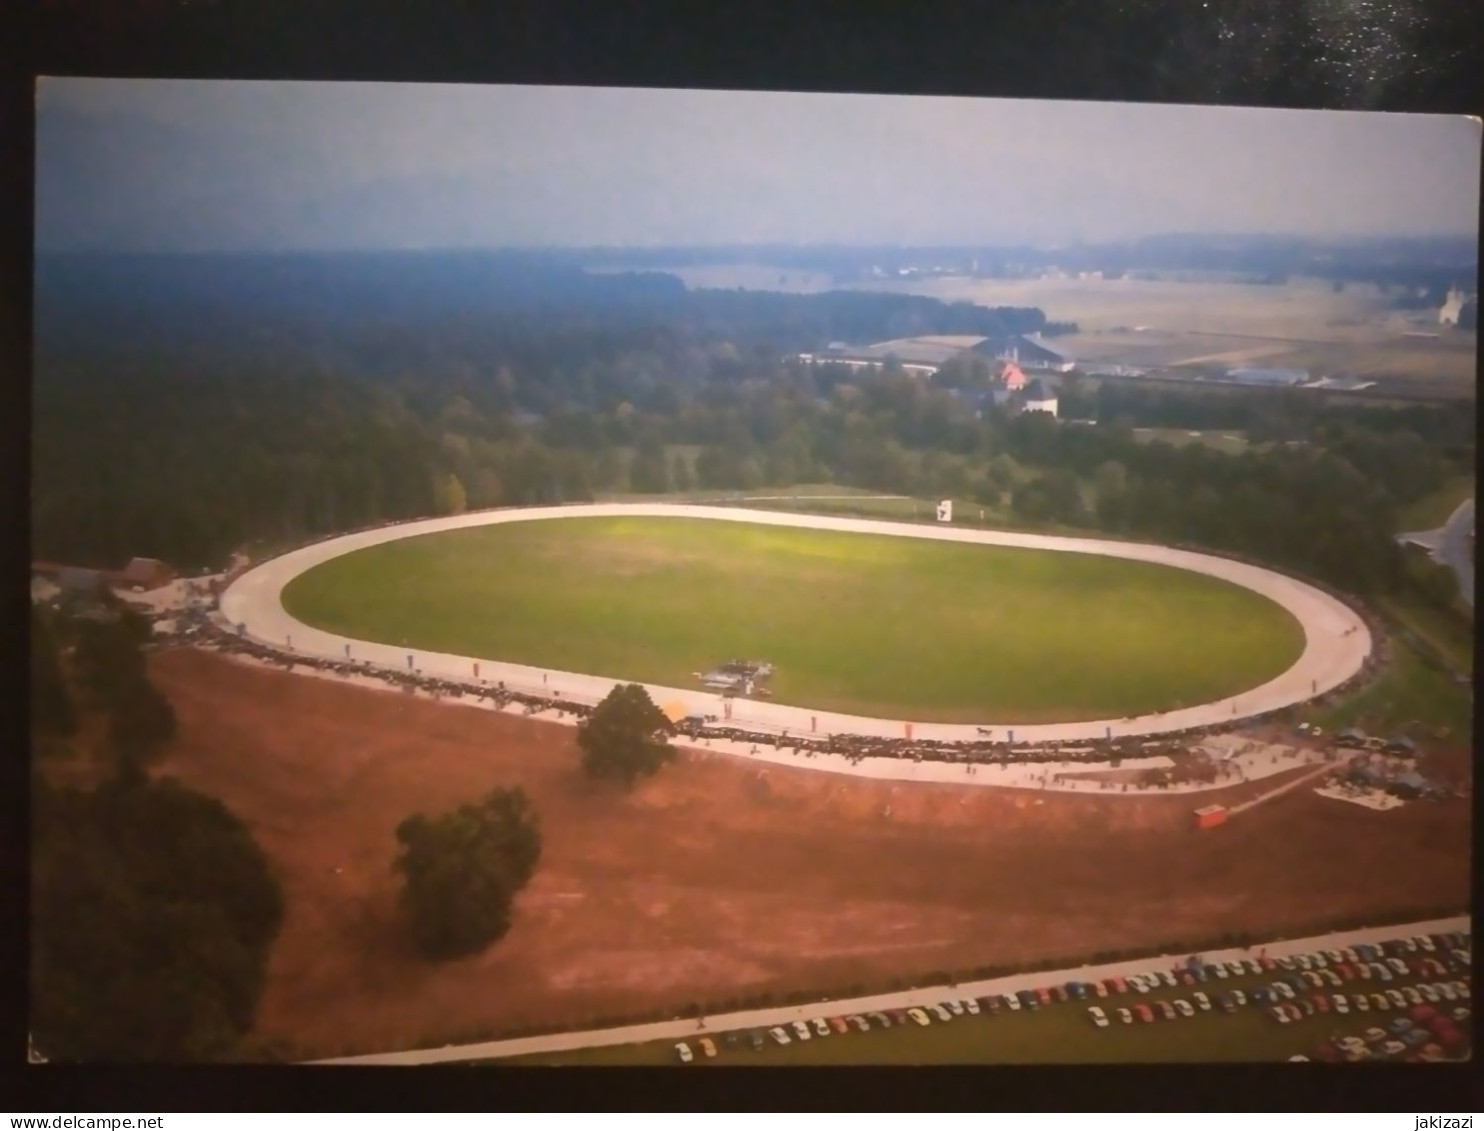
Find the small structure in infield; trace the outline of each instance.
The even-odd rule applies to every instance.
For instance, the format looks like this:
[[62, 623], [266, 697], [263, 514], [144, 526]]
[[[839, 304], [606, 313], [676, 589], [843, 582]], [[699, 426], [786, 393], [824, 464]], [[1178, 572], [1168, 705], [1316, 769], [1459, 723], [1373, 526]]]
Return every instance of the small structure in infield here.
[[709, 689], [725, 694], [740, 695], [769, 694], [764, 684], [774, 671], [773, 664], [764, 661], [732, 660], [701, 673], [696, 673], [701, 683]]

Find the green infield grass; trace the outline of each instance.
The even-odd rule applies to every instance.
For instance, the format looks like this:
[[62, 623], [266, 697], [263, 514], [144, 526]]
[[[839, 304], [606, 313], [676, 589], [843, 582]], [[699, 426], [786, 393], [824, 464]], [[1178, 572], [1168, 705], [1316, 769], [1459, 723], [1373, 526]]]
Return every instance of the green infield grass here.
[[1304, 649], [1303, 629], [1287, 611], [1242, 587], [1186, 571], [1086, 554], [1038, 551], [688, 518], [586, 517], [508, 523], [406, 539], [348, 554], [308, 571], [284, 588], [284, 607], [305, 623], [357, 639], [679, 687], [696, 686], [695, 674], [725, 660], [744, 658], [773, 662], [772, 696], [778, 702], [880, 717], [952, 722], [1044, 722], [1126, 716], [1198, 704], [1255, 687], [1289, 667]]

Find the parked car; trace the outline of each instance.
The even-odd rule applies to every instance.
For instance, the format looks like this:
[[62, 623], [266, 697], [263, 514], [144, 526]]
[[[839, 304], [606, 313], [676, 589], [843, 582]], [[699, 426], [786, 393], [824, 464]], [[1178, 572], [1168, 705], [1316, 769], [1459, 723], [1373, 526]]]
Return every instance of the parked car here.
[[[765, 1045], [765, 1035], [762, 1031], [754, 1029], [747, 1032], [747, 1040], [750, 1046], [753, 1051], [760, 1051]], [[779, 1043], [787, 1043], [788, 1039], [787, 1034], [782, 1032], [782, 1030], [774, 1030], [784, 1037], [784, 1041]]]
[[1151, 1023], [1155, 1021], [1155, 1015], [1149, 1004], [1141, 1002], [1132, 1007], [1136, 1016], [1141, 1023]]
[[1430, 1040], [1430, 1036], [1427, 1031], [1419, 1029], [1410, 1029], [1401, 1035], [1401, 1040], [1410, 1047], [1415, 1048], [1426, 1043]]
[[1052, 1003], [1053, 999], [1051, 992], [1046, 987], [1037, 987], [1034, 991], [1038, 1003], [1042, 1005], [1048, 1005]]
[[844, 1018], [840, 1017], [827, 1018], [828, 1025], [836, 1034], [847, 1034], [849, 1031], [849, 1027]]
[[963, 1016], [965, 1012], [964, 1006], [958, 1000], [952, 1000], [941, 1003], [942, 1007], [947, 1009], [953, 1016]]
[[1169, 1001], [1162, 1000], [1156, 1003], [1160, 1014], [1164, 1020], [1175, 1020], [1178, 1015]]
[[979, 998], [978, 1002], [982, 1009], [991, 1015], [998, 1014], [1001, 1010], [1002, 1006], [1002, 1002], [999, 997], [990, 995]]
[[1322, 972], [1322, 977], [1327, 985], [1333, 987], [1339, 987], [1344, 982], [1334, 969], [1330, 969]]
[[1308, 956], [1310, 960], [1312, 968], [1317, 970], [1326, 968], [1328, 964], [1328, 960], [1326, 955], [1322, 953], [1314, 953]]
[[846, 1019], [847, 1023], [854, 1027], [857, 1031], [864, 1032], [869, 1032], [871, 1028], [871, 1024], [867, 1017], [863, 1015], [852, 1015]]
[[1106, 980], [1109, 985], [1112, 992], [1120, 994], [1127, 993], [1129, 986], [1129, 982], [1121, 976], [1115, 976]]
[[1247, 1005], [1247, 995], [1240, 989], [1232, 989], [1230, 993], [1231, 998], [1238, 1007]]
[[977, 1000], [971, 998], [962, 1000], [961, 1005], [963, 1009], [968, 1015], [981, 1015], [981, 1007]]
[[1412, 940], [1419, 949], [1425, 952], [1431, 953], [1435, 951], [1435, 945], [1433, 941], [1426, 936], [1414, 936]]
[[1263, 972], [1270, 971], [1276, 964], [1274, 960], [1270, 958], [1265, 954], [1261, 954], [1257, 960], [1259, 971]]
[[1453, 1020], [1460, 1023], [1470, 1020], [1471, 1016], [1471, 1007], [1459, 1005], [1452, 1008], [1449, 1013]]
[[1002, 995], [1002, 1001], [1006, 1009], [1012, 1012], [1020, 1011], [1022, 1007], [1022, 1003], [1019, 997], [1013, 994]]
[[1406, 1008], [1408, 1002], [1398, 989], [1393, 989], [1386, 991], [1386, 996], [1394, 1008], [1402, 1009]]
[[930, 1014], [938, 1020], [942, 1022], [950, 1022], [953, 1018], [953, 1014], [942, 1005], [932, 1005], [928, 1007]]
[[1419, 990], [1416, 986], [1406, 986], [1401, 988], [1401, 992], [1408, 1002], [1414, 1005], [1421, 1004], [1424, 1000]]
[[1072, 982], [1065, 985], [1064, 991], [1068, 999], [1083, 1000], [1086, 996], [1087, 992], [1085, 988], [1081, 983]]
[[681, 1063], [690, 1063], [694, 1060], [694, 1056], [693, 1052], [687, 1043], [681, 1042], [675, 1045], [674, 1048], [678, 1058]]
[[1109, 1027], [1109, 1020], [1102, 1008], [1098, 1006], [1090, 1006], [1087, 1010], [1089, 1016], [1096, 1027], [1101, 1028]]
[[1370, 995], [1370, 1000], [1373, 1008], [1379, 1011], [1389, 1010], [1391, 1006], [1389, 999], [1381, 993], [1375, 992]]
[[1183, 986], [1190, 986], [1196, 984], [1197, 979], [1195, 973], [1188, 969], [1176, 972], [1175, 976], [1178, 983]]
[[1305, 973], [1305, 981], [1309, 987], [1320, 988], [1324, 986], [1325, 982], [1318, 971], [1311, 970]]
[[1330, 1002], [1323, 994], [1316, 994], [1310, 1000], [1314, 1008], [1317, 1013], [1328, 1013], [1330, 1010]]
[[1311, 1017], [1315, 1015], [1317, 1011], [1314, 1002], [1307, 998], [1297, 1000], [1294, 1004], [1302, 1011], [1304, 1016]]
[[792, 1030], [798, 1040], [803, 1041], [811, 1039], [812, 1034], [810, 1029], [801, 1019], [792, 1023]]
[[1205, 992], [1201, 991], [1196, 991], [1192, 993], [1191, 997], [1197, 1007], [1201, 1011], [1210, 1011], [1212, 1007], [1211, 1001]]
[[717, 1054], [717, 1049], [713, 1040], [708, 1037], [701, 1037], [698, 1042], [699, 1047], [706, 1058], [715, 1058]]
[[887, 1015], [893, 1024], [898, 1025], [906, 1025], [910, 1019], [906, 1010], [902, 1009], [886, 1010]]
[[1256, 1005], [1266, 1005], [1273, 999], [1273, 995], [1268, 987], [1258, 986], [1249, 991], [1248, 996], [1249, 1000]]
[[931, 1022], [926, 1012], [920, 1008], [913, 1008], [908, 1011], [908, 1016], [913, 1022], [920, 1026], [928, 1026]]
[[1386, 1040], [1387, 1036], [1386, 1030], [1373, 1026], [1365, 1030], [1363, 1036], [1365, 1040], [1373, 1043]]
[[1350, 1013], [1350, 1007], [1348, 998], [1342, 994], [1333, 995], [1332, 1003], [1333, 1009], [1337, 1014], [1346, 1015]]
[[1358, 1012], [1369, 1012], [1371, 1008], [1371, 1004], [1366, 994], [1362, 993], [1358, 993], [1351, 996], [1350, 1000], [1352, 1008]]
[[1436, 987], [1437, 991], [1444, 1000], [1451, 1002], [1457, 1000], [1459, 995], [1456, 988], [1449, 982], [1439, 983]]
[[867, 1015], [870, 1020], [879, 1027], [884, 1029], [891, 1028], [894, 1023], [893, 1019], [885, 1012], [877, 1011], [873, 1011]]
[[1379, 1052], [1388, 1057], [1396, 1057], [1406, 1052], [1406, 1045], [1399, 1041], [1393, 1039], [1383, 1042], [1379, 1047]]
[[1118, 1007], [1116, 1012], [1120, 1022], [1124, 1024], [1129, 1024], [1133, 1022], [1133, 1015], [1131, 1011], [1128, 1007]]
[[1106, 998], [1110, 992], [1108, 985], [1103, 981], [1097, 981], [1090, 984], [1091, 993], [1098, 998]]
[[1269, 1014], [1277, 1021], [1282, 1024], [1289, 1024], [1289, 1018], [1286, 1010], [1279, 1005], [1275, 1005], [1268, 1009]]
[[1409, 971], [1407, 965], [1401, 958], [1395, 957], [1391, 957], [1386, 960], [1386, 965], [1395, 973], [1399, 975], [1406, 975]]
[[828, 1036], [831, 1032], [830, 1024], [823, 1018], [815, 1018], [813, 1021], [813, 1028], [815, 1033], [819, 1036]]
[[1396, 1034], [1402, 1034], [1412, 1029], [1413, 1025], [1409, 1020], [1403, 1017], [1392, 1018], [1384, 1027], [1389, 1033]]
[[1338, 1038], [1334, 1041], [1335, 1045], [1343, 1051], [1358, 1049], [1362, 1050], [1366, 1048], [1365, 1042], [1361, 1038], [1351, 1035], [1347, 1035]]
[[1189, 1001], [1185, 999], [1177, 999], [1173, 1004], [1182, 1017], [1189, 1017], [1194, 1016], [1196, 1011]]
[[1217, 1006], [1223, 1011], [1229, 1013], [1235, 1012], [1237, 1006], [1232, 994], [1227, 992], [1217, 994], [1216, 1002]]

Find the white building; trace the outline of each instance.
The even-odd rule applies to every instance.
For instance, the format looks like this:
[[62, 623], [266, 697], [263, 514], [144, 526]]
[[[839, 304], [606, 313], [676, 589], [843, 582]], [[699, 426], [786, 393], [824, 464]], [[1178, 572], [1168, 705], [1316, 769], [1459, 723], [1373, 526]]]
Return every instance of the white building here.
[[1024, 393], [1023, 412], [1043, 412], [1048, 413], [1053, 417], [1058, 417], [1058, 400], [1056, 394], [1045, 386], [1040, 380], [1034, 380], [1026, 387]]
[[1442, 306], [1439, 311], [1438, 320], [1440, 325], [1456, 327], [1459, 323], [1461, 314], [1465, 305], [1468, 301], [1468, 296], [1462, 291], [1455, 287], [1450, 289]]

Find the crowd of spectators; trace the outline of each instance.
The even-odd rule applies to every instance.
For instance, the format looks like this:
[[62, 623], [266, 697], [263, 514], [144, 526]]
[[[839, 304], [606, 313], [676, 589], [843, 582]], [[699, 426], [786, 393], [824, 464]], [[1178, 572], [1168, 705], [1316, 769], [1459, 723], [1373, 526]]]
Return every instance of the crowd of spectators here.
[[[711, 716], [691, 716], [676, 726], [677, 734], [693, 742], [725, 741], [747, 745], [754, 752], [764, 746], [810, 760], [821, 755], [842, 756], [853, 765], [870, 756], [961, 764], [969, 776], [985, 765], [1065, 763], [1114, 763], [1126, 759], [1183, 753], [1202, 738], [1231, 730], [1230, 723], [1167, 733], [1152, 741], [1129, 738], [1094, 740], [1076, 744], [1011, 742], [1008, 729], [1002, 739], [983, 727], [977, 740], [963, 741], [879, 737], [853, 734], [822, 735], [751, 730]], [[511, 689], [502, 682], [451, 679], [354, 660], [310, 656], [251, 639], [227, 629], [215, 615], [219, 594], [246, 566], [245, 562], [218, 584], [197, 592], [185, 608], [166, 613], [171, 628], [155, 637], [162, 644], [205, 646], [293, 670], [300, 667], [341, 677], [371, 679], [438, 698], [481, 700], [502, 709], [515, 705], [530, 715], [546, 712], [581, 719], [592, 713], [592, 706], [562, 697], [559, 692], [537, 692]], [[1353, 609], [1369, 627], [1374, 647], [1356, 676], [1311, 701], [1321, 707], [1336, 701], [1375, 676], [1389, 653], [1389, 641], [1380, 623], [1353, 599], [1311, 579], [1304, 579]], [[1263, 723], [1283, 711], [1240, 719], [1243, 726]], [[343, 536], [343, 531], [316, 541]], [[395, 525], [385, 522], [366, 529]], [[1219, 555], [1245, 561], [1236, 555]]]

